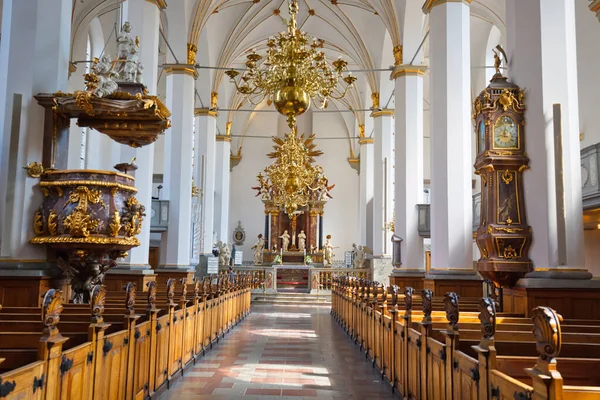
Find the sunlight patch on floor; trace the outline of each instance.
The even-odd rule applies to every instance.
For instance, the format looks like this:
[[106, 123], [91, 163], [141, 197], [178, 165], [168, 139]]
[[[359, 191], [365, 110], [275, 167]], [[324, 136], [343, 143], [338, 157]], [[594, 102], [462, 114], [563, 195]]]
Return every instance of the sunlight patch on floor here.
[[318, 336], [314, 330], [300, 330], [278, 329], [261, 329], [257, 330], [250, 330], [249, 333], [257, 335], [270, 337], [294, 339], [298, 339], [317, 338]]
[[310, 314], [306, 313], [290, 313], [272, 312], [268, 312], [270, 313], [265, 313], [261, 314], [266, 317], [273, 318], [290, 318], [295, 319], [306, 318], [310, 318], [311, 316]]

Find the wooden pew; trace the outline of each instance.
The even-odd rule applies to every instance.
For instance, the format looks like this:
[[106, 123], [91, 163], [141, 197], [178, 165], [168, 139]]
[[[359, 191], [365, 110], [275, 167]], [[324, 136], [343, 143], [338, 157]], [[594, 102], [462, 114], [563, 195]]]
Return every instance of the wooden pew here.
[[[177, 303], [173, 302], [175, 289], [173, 280], [165, 292], [158, 292], [155, 282], [148, 283], [148, 298], [136, 302], [134, 285], [126, 285], [124, 294], [117, 293], [108, 301], [106, 290], [99, 286], [92, 289], [92, 304], [88, 306], [62, 304], [62, 300], [55, 290], [46, 295], [57, 301], [44, 301], [45, 328], [50, 332], [48, 324], [52, 323], [51, 334], [31, 333], [0, 332], [3, 336], [13, 335], [11, 346], [12, 351], [35, 350], [40, 360], [0, 375], [0, 384], [7, 392], [7, 398], [74, 399], [117, 399], [150, 398], [167, 386], [170, 378], [183, 371], [184, 361], [194, 359], [204, 350], [204, 322], [199, 316], [198, 310], [203, 308], [209, 297], [221, 306], [224, 315], [214, 320], [220, 322], [222, 335], [249, 312], [251, 280], [246, 276], [240, 276], [239, 283], [225, 282], [222, 277], [216, 285], [204, 285], [206, 290], [202, 293], [198, 284], [191, 286], [195, 296], [191, 299], [186, 298], [189, 286], [181, 286]], [[72, 314], [65, 314], [65, 326], [76, 327], [87, 326], [88, 340], [69, 349], [62, 344], [71, 340], [58, 334], [57, 326], [61, 313], [68, 309]], [[19, 320], [14, 307], [0, 322], [0, 331], [8, 331]], [[35, 313], [25, 308], [21, 318], [22, 326], [35, 327], [38, 323], [30, 318]], [[111, 326], [106, 320], [114, 320], [125, 328], [108, 334]], [[174, 317], [177, 312], [181, 312], [182, 330], [176, 331]], [[89, 310], [87, 323], [82, 319], [84, 310]], [[166, 306], [167, 310], [160, 316], [161, 311], [156, 305]], [[2, 367], [6, 366], [6, 357], [1, 356]]]
[[[540, 345], [540, 335], [532, 336], [530, 332], [549, 332], [547, 321], [554, 312], [546, 308], [534, 311], [534, 316], [543, 313], [547, 317], [530, 320], [514, 316], [503, 316], [495, 311], [495, 304], [492, 299], [479, 299], [479, 313], [462, 312], [459, 324], [458, 297], [455, 293], [447, 293], [442, 303], [432, 300], [433, 292], [422, 290], [420, 311], [413, 311], [412, 302], [414, 297], [412, 288], [405, 288], [403, 295], [398, 288], [391, 287], [384, 293], [382, 286], [371, 282], [348, 279], [334, 279], [332, 293], [332, 314], [362, 347], [386, 379], [406, 398], [486, 399], [531, 398], [564, 398], [549, 396], [550, 390], [541, 390], [544, 386], [538, 383], [550, 376], [562, 389], [552, 389], [554, 394], [577, 399], [600, 398], [600, 388], [591, 386], [598, 383], [598, 372], [588, 368], [600, 359], [600, 346], [598, 342], [598, 321], [562, 321], [559, 333], [565, 368], [564, 378], [541, 362], [523, 372], [524, 363], [534, 364], [536, 349], [540, 359], [557, 358], [543, 353], [544, 345]], [[440, 311], [432, 311], [440, 305], [444, 306], [447, 325], [443, 326]], [[509, 373], [520, 367], [522, 373], [509, 376], [495, 366], [499, 365]], [[404, 300], [404, 311], [398, 307], [399, 300]], [[496, 329], [496, 318], [503, 321]], [[479, 320], [479, 330], [474, 319]], [[469, 310], [474, 303], [470, 300]]]

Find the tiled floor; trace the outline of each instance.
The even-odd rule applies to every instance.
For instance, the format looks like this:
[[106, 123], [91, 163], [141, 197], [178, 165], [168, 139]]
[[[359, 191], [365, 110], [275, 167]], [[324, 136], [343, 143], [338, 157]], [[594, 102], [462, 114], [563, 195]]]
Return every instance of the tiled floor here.
[[185, 372], [185, 376], [173, 385], [160, 399], [276, 399], [286, 398], [301, 399], [394, 399], [390, 385], [382, 382], [380, 376], [329, 313], [331, 307], [319, 306], [261, 306], [252, 306], [252, 313], [228, 334], [203, 357], [199, 358], [196, 365]]

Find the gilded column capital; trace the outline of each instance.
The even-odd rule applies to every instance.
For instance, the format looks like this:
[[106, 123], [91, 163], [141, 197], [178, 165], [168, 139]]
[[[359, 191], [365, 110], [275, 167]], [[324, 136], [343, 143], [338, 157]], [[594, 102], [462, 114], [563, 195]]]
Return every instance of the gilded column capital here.
[[187, 64], [194, 65], [196, 64], [197, 46], [191, 43], [187, 43]]
[[374, 142], [373, 138], [363, 138], [359, 140], [359, 144], [361, 145], [368, 144], [373, 144]]
[[218, 116], [218, 112], [209, 108], [195, 108], [194, 111], [194, 115], [199, 116], [209, 116], [216, 117]]
[[167, 4], [166, 0], [146, 0], [146, 1], [155, 5], [161, 10], [165, 9], [167, 8]]
[[393, 117], [395, 113], [395, 110], [393, 109], [382, 109], [380, 110], [376, 110], [371, 113], [370, 116], [374, 118], [384, 116], [391, 116]]
[[428, 67], [423, 65], [411, 65], [404, 64], [400, 65], [397, 65], [394, 69], [390, 77], [395, 80], [399, 77], [406, 76], [423, 76], [426, 71], [427, 71]]
[[372, 109], [379, 109], [380, 105], [380, 96], [378, 92], [375, 92], [371, 94], [372, 104]]
[[215, 109], [217, 108], [218, 98], [219, 96], [218, 92], [211, 92], [211, 106], [209, 106], [213, 109]]
[[472, 0], [426, 0], [422, 8], [423, 12], [427, 14], [428, 13], [436, 6], [446, 3], [456, 2], [461, 3], [463, 3], [469, 6]]
[[195, 80], [198, 76], [198, 74], [195, 68], [195, 64], [163, 64], [162, 66], [164, 71], [167, 75], [176, 74], [183, 74], [192, 76]]
[[403, 47], [402, 45], [398, 45], [393, 48], [394, 61], [394, 65], [397, 66], [402, 64], [403, 62]]
[[226, 135], [216, 135], [216, 141], [231, 142], [231, 137]]

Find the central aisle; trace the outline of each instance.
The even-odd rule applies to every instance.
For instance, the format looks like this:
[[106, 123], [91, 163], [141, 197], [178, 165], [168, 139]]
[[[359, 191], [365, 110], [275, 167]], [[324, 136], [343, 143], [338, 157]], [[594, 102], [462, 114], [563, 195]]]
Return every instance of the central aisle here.
[[277, 399], [282, 397], [332, 399], [397, 399], [391, 392], [391, 386], [382, 383], [380, 376], [330, 315], [330, 306], [258, 305], [252, 307], [252, 313], [228, 334], [191, 368], [185, 372], [185, 376], [163, 395], [161, 399]]

